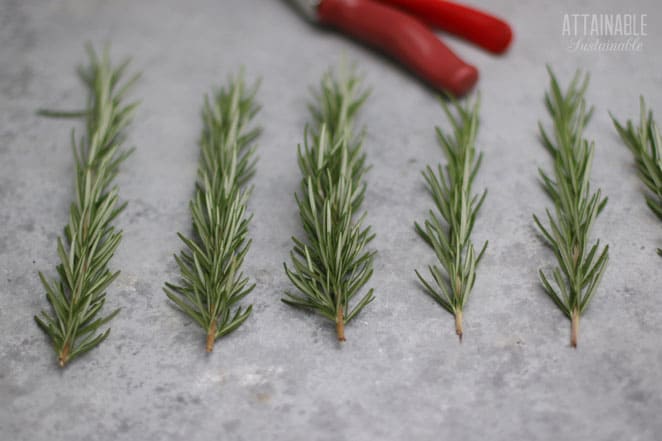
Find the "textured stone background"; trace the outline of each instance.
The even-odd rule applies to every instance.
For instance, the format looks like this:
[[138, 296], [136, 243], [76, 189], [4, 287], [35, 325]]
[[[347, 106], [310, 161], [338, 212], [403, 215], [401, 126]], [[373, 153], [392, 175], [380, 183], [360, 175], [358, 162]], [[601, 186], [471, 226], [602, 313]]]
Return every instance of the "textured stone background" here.
[[[419, 173], [425, 164], [440, 161], [432, 126], [446, 123], [433, 94], [387, 60], [334, 34], [313, 29], [279, 1], [217, 0], [202, 1], [0, 0], [0, 438], [8, 440], [406, 440], [655, 440], [662, 432], [662, 329], [661, 262], [653, 250], [662, 244], [662, 227], [644, 205], [631, 159], [610, 126], [608, 108], [621, 117], [636, 117], [640, 92], [662, 113], [662, 9], [656, 0], [630, 2], [606, 1], [480, 2], [513, 22], [517, 39], [508, 55], [498, 59], [453, 38], [448, 43], [480, 68], [483, 108], [479, 147], [487, 154], [477, 187], [489, 186], [490, 193], [475, 230], [475, 241], [491, 241], [466, 313], [465, 343], [458, 344], [450, 317], [421, 292], [412, 271], [433, 261], [432, 253], [417, 238], [411, 225], [430, 205]], [[123, 272], [108, 294], [108, 308], [122, 307], [106, 343], [60, 371], [48, 342], [31, 317], [47, 305], [36, 271], [54, 274], [56, 238], [65, 222], [72, 193], [72, 162], [68, 140], [71, 122], [41, 119], [33, 113], [37, 107], [79, 108], [85, 97], [73, 69], [84, 60], [83, 41], [99, 44], [112, 39], [114, 58], [130, 54], [145, 75], [133, 94], [143, 100], [129, 138], [138, 148], [119, 176], [121, 195], [130, 205], [118, 222], [126, 235], [111, 265]], [[369, 130], [365, 146], [372, 167], [365, 209], [377, 235], [374, 286], [378, 299], [347, 329], [348, 341], [342, 348], [335, 342], [332, 325], [313, 315], [290, 309], [278, 300], [289, 284], [281, 268], [291, 246], [289, 236], [300, 233], [293, 195], [299, 183], [294, 151], [307, 118], [308, 88], [344, 54], [358, 62], [373, 93], [360, 117]], [[251, 230], [254, 242], [244, 268], [258, 285], [251, 296], [255, 313], [240, 330], [219, 342], [213, 355], [204, 354], [202, 332], [168, 304], [160, 286], [177, 275], [172, 255], [181, 246], [174, 232], [189, 230], [187, 207], [195, 176], [201, 96], [242, 64], [251, 77], [262, 76], [260, 162], [250, 209], [255, 215]], [[542, 95], [547, 83], [545, 63], [550, 62], [565, 82], [577, 67], [591, 70], [592, 84], [588, 96], [597, 113], [586, 133], [597, 141], [593, 180], [611, 199], [593, 232], [612, 246], [611, 261], [599, 291], [582, 322], [579, 350], [569, 349], [569, 323], [542, 292], [535, 272], [554, 263], [532, 226], [531, 213], [541, 213], [549, 204], [537, 182], [536, 167], [551, 164], [536, 137], [536, 121], [545, 118]], [[648, 14], [648, 33], [642, 53], [569, 53], [560, 37], [563, 13], [635, 12]]]

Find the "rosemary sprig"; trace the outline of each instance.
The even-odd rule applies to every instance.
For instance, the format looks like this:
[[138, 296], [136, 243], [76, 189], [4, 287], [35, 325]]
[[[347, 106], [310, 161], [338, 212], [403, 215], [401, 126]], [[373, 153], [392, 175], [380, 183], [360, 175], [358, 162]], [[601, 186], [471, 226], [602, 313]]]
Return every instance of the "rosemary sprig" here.
[[[640, 122], [636, 128], [632, 121], [628, 120], [625, 126], [621, 125], [612, 114], [611, 118], [617, 131], [625, 144], [633, 154], [640, 178], [649, 191], [645, 196], [646, 203], [656, 216], [662, 221], [662, 137], [658, 126], [653, 117], [652, 110], [647, 110], [643, 96], [640, 96]], [[662, 249], [657, 249], [658, 254], [662, 257]]]
[[59, 117], [85, 117], [87, 134], [77, 141], [73, 131], [71, 141], [75, 164], [76, 199], [71, 205], [68, 225], [64, 229], [64, 239], [58, 237], [57, 250], [61, 262], [57, 267], [59, 281], [49, 281], [43, 274], [39, 274], [52, 310], [50, 314], [43, 311], [35, 319], [40, 328], [51, 338], [60, 366], [64, 367], [67, 363], [98, 345], [108, 336], [110, 329], [97, 333], [99, 329], [112, 319], [120, 310], [115, 311], [104, 317], [98, 317], [105, 302], [105, 291], [120, 273], [109, 271], [108, 264], [123, 234], [110, 224], [125, 207], [126, 203], [118, 205], [118, 188], [112, 185], [122, 162], [128, 157], [132, 150], [123, 150], [124, 132], [130, 122], [137, 103], [124, 104], [124, 96], [139, 75], [132, 76], [128, 81], [122, 81], [130, 60], [113, 67], [106, 48], [100, 58], [88, 44], [90, 65], [79, 68], [79, 75], [89, 92], [87, 107], [83, 112], [67, 112], [39, 111], [41, 115]]
[[350, 309], [350, 302], [371, 277], [374, 252], [364, 250], [374, 237], [369, 227], [363, 227], [365, 213], [355, 222], [354, 216], [363, 201], [366, 187], [363, 177], [366, 171], [365, 156], [362, 150], [362, 136], [353, 135], [352, 125], [355, 115], [368, 96], [368, 92], [360, 91], [360, 79], [352, 72], [343, 70], [338, 78], [331, 71], [325, 74], [321, 83], [321, 91], [315, 94], [316, 104], [309, 106], [315, 123], [304, 131], [304, 146], [298, 145], [298, 163], [303, 176], [301, 192], [295, 196], [308, 243], [293, 237], [294, 247], [291, 253], [292, 269], [284, 264], [286, 274], [299, 291], [299, 295], [287, 291], [282, 301], [292, 306], [310, 309], [335, 322], [338, 341], [345, 341], [344, 328], [374, 297], [372, 288]]
[[453, 130], [452, 135], [444, 133], [440, 128], [436, 127], [437, 136], [447, 160], [446, 167], [438, 163], [436, 172], [429, 165], [422, 173], [437, 210], [430, 210], [423, 227], [415, 222], [416, 231], [425, 242], [432, 247], [441, 266], [435, 265], [427, 266], [433, 281], [426, 280], [417, 270], [415, 271], [426, 292], [440, 305], [455, 317], [456, 332], [461, 342], [463, 334], [462, 320], [464, 307], [475, 282], [476, 276], [475, 271], [488, 245], [487, 241], [477, 254], [470, 238], [477, 215], [487, 195], [487, 189], [480, 196], [472, 194], [472, 185], [482, 161], [482, 153], [477, 154], [475, 142], [479, 124], [478, 119], [480, 101], [477, 98], [473, 105], [462, 106], [455, 101], [454, 105], [456, 116], [447, 103], [441, 100], [441, 104]]
[[541, 142], [554, 159], [554, 177], [549, 176], [543, 169], [539, 170], [543, 187], [555, 205], [555, 215], [547, 209], [548, 227], [544, 226], [538, 217], [534, 215], [534, 221], [556, 256], [559, 266], [552, 271], [553, 286], [543, 271], [538, 271], [545, 292], [571, 321], [571, 346], [577, 347], [579, 319], [595, 293], [608, 260], [608, 245], [600, 251], [600, 240], [588, 247], [591, 227], [607, 203], [607, 198], [601, 197], [601, 191], [591, 192], [589, 180], [595, 144], [583, 138], [583, 131], [592, 114], [592, 109], [587, 110], [584, 96], [589, 83], [589, 76], [576, 73], [564, 94], [549, 66], [550, 89], [545, 96], [545, 103], [553, 122], [553, 137], [551, 137], [539, 122]]
[[203, 129], [200, 141], [201, 152], [195, 196], [190, 203], [193, 227], [193, 238], [178, 234], [185, 246], [179, 255], [174, 256], [181, 272], [180, 284], [165, 283], [164, 292], [175, 306], [191, 318], [206, 331], [206, 351], [211, 352], [217, 339], [237, 329], [250, 315], [252, 307], [234, 306], [255, 288], [240, 270], [242, 263], [250, 245], [247, 235], [251, 216], [246, 215], [246, 204], [252, 189], [244, 186], [255, 171], [255, 147], [254, 142], [260, 133], [260, 128], [251, 128], [251, 123], [259, 108], [255, 101], [258, 83], [249, 88], [245, 87], [242, 73], [230, 79], [227, 85], [219, 90], [212, 97], [206, 96], [202, 112]]

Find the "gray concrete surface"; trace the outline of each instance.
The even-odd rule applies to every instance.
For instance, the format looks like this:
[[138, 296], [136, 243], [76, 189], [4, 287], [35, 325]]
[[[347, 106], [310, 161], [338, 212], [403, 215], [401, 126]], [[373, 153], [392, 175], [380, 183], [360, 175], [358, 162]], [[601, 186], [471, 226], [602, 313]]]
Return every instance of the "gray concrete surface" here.
[[[217, 0], [200, 1], [0, 0], [0, 439], [11, 441], [70, 440], [493, 440], [657, 440], [662, 436], [662, 328], [661, 263], [653, 248], [662, 245], [662, 227], [644, 205], [630, 157], [611, 128], [607, 109], [622, 117], [636, 115], [640, 92], [662, 113], [662, 9], [656, 1], [521, 2], [516, 0], [478, 1], [513, 22], [517, 38], [508, 56], [496, 58], [453, 38], [447, 42], [480, 68], [483, 108], [479, 147], [487, 154], [477, 187], [489, 186], [490, 193], [475, 230], [476, 241], [491, 241], [465, 316], [465, 340], [461, 346], [453, 332], [452, 318], [422, 294], [412, 272], [434, 258], [413, 232], [412, 221], [422, 218], [430, 203], [418, 171], [441, 158], [432, 127], [445, 121], [432, 93], [387, 60], [334, 34], [314, 30], [279, 1]], [[71, 122], [41, 119], [33, 115], [37, 107], [77, 108], [84, 97], [73, 68], [84, 59], [83, 42], [101, 43], [111, 40], [115, 58], [131, 54], [144, 76], [133, 94], [143, 100], [129, 138], [138, 149], [119, 175], [121, 196], [130, 203], [119, 223], [126, 235], [111, 265], [123, 273], [108, 293], [108, 307], [122, 307], [106, 343], [60, 371], [48, 341], [31, 318], [47, 305], [36, 271], [55, 272], [55, 240], [65, 222], [72, 193], [72, 162], [68, 141]], [[288, 308], [278, 300], [290, 285], [281, 268], [291, 246], [289, 236], [300, 233], [293, 195], [299, 184], [294, 151], [307, 118], [308, 88], [343, 54], [358, 62], [373, 93], [360, 117], [368, 129], [365, 147], [372, 167], [365, 207], [377, 235], [375, 273], [369, 285], [375, 288], [377, 299], [347, 330], [348, 342], [340, 348], [334, 340], [333, 327], [318, 317]], [[242, 64], [251, 77], [262, 76], [260, 162], [250, 209], [256, 215], [250, 229], [254, 242], [244, 268], [258, 285], [251, 297], [256, 312], [240, 330], [219, 342], [213, 355], [204, 354], [202, 332], [168, 304], [160, 286], [178, 274], [171, 255], [181, 247], [175, 232], [189, 230], [187, 206], [195, 176], [201, 96]], [[545, 296], [536, 280], [537, 268], [550, 266], [554, 259], [538, 238], [530, 217], [550, 204], [537, 183], [536, 168], [551, 163], [536, 138], [536, 121], [545, 117], [541, 98], [547, 83], [544, 63], [550, 62], [564, 82], [578, 66], [593, 73], [588, 97], [597, 113], [586, 133], [597, 141], [593, 180], [611, 199], [593, 232], [612, 246], [611, 261], [598, 293], [582, 321], [579, 350], [569, 348], [569, 323]], [[631, 12], [649, 15], [643, 51], [622, 53], [568, 52], [561, 35], [563, 13]]]

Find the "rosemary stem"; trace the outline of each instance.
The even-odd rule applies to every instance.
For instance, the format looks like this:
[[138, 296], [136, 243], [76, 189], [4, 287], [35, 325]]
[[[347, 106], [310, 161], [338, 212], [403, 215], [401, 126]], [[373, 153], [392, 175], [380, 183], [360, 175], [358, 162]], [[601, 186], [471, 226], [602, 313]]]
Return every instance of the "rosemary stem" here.
[[571, 318], [571, 346], [575, 349], [577, 346], [578, 335], [579, 329], [579, 320], [580, 316], [579, 311], [576, 309], [572, 311]]
[[260, 133], [259, 127], [251, 127], [253, 118], [260, 109], [255, 98], [258, 86], [246, 87], [242, 71], [237, 75], [230, 77], [226, 85], [205, 96], [202, 111], [203, 127], [199, 142], [198, 181], [195, 188], [195, 193], [189, 205], [193, 227], [190, 236], [178, 234], [186, 247], [175, 257], [181, 276], [178, 283], [166, 283], [163, 290], [174, 306], [193, 320], [205, 335], [205, 348], [207, 353], [213, 352], [215, 340], [229, 334], [239, 328], [251, 314], [252, 306], [243, 307], [238, 303], [255, 288], [241, 270], [244, 258], [249, 249], [248, 228], [251, 218], [246, 212], [251, 190], [246, 184], [255, 171], [255, 142]]
[[553, 175], [539, 170], [543, 188], [554, 204], [554, 210], [547, 210], [548, 225], [544, 226], [538, 217], [533, 216], [542, 236], [552, 249], [559, 265], [546, 275], [542, 269], [539, 273], [544, 291], [571, 321], [571, 347], [577, 348], [580, 314], [584, 311], [595, 293], [608, 261], [608, 245], [601, 246], [599, 239], [590, 245], [591, 227], [607, 204], [607, 199], [600, 190], [591, 190], [590, 175], [595, 146], [593, 142], [584, 137], [583, 132], [591, 117], [593, 109], [587, 106], [585, 98], [589, 77], [577, 71], [567, 90], [563, 90], [549, 67], [550, 89], [545, 95], [546, 106], [552, 120], [552, 131], [548, 131], [539, 124], [541, 142], [554, 160]]
[[427, 166], [422, 173], [428, 191], [433, 200], [435, 209], [429, 211], [428, 217], [423, 224], [415, 223], [415, 228], [420, 237], [434, 249], [438, 263], [429, 266], [431, 280], [427, 280], [416, 271], [417, 276], [422, 284], [425, 292], [429, 295], [446, 311], [454, 316], [456, 333], [461, 344], [463, 335], [463, 308], [471, 292], [476, 276], [476, 269], [487, 246], [487, 241], [477, 252], [471, 239], [471, 234], [477, 216], [488, 191], [474, 195], [472, 184], [480, 167], [482, 155], [477, 149], [475, 144], [479, 122], [479, 97], [471, 104], [463, 105], [453, 101], [451, 106], [441, 100], [442, 106], [452, 130], [446, 132], [437, 126], [436, 131], [439, 144], [445, 157], [445, 164], [440, 163], [435, 167]]
[[[639, 172], [640, 177], [646, 188], [645, 200], [649, 208], [662, 220], [662, 135], [660, 127], [654, 119], [652, 109], [647, 107], [643, 96], [640, 96], [640, 121], [638, 125], [630, 119], [623, 125], [619, 123], [613, 115], [611, 117], [615, 127], [622, 140], [632, 153]], [[657, 253], [662, 257], [662, 249], [658, 248]]]
[[460, 343], [462, 342], [463, 332], [462, 318], [463, 318], [462, 310], [458, 308], [455, 312], [455, 322], [456, 334], [458, 335]]
[[52, 340], [59, 366], [63, 367], [81, 355], [86, 353], [106, 339], [110, 329], [101, 330], [120, 310], [100, 318], [106, 295], [106, 290], [120, 273], [111, 271], [108, 264], [122, 238], [122, 233], [112, 225], [112, 221], [123, 211], [125, 204], [118, 205], [118, 196], [114, 181], [120, 165], [132, 151], [123, 149], [126, 131], [137, 103], [124, 103], [123, 94], [139, 76], [134, 76], [126, 81], [121, 80], [128, 61], [118, 65], [111, 64], [107, 48], [100, 57], [89, 45], [90, 64], [80, 68], [79, 73], [88, 90], [88, 102], [84, 112], [61, 112], [41, 111], [42, 116], [85, 117], [85, 135], [77, 139], [72, 132], [76, 196], [70, 207], [69, 221], [57, 246], [60, 263], [57, 267], [58, 279], [49, 280], [40, 272], [40, 276], [52, 314], [44, 312], [34, 317], [37, 324]]
[[361, 92], [361, 80], [354, 72], [342, 69], [339, 75], [331, 71], [324, 75], [320, 89], [314, 93], [314, 101], [310, 106], [313, 122], [304, 129], [303, 143], [297, 147], [297, 158], [302, 177], [300, 191], [295, 196], [305, 234], [303, 239], [293, 238], [294, 246], [291, 255], [291, 265], [284, 264], [285, 274], [296, 287], [298, 292], [286, 291], [282, 301], [292, 307], [315, 310], [335, 325], [338, 342], [345, 342], [345, 327], [374, 298], [372, 288], [355, 303], [350, 301], [358, 295], [373, 273], [373, 252], [366, 249], [374, 237], [369, 226], [363, 226], [365, 215], [355, 218], [365, 197], [366, 185], [364, 177], [367, 170], [365, 154], [362, 149], [363, 134], [356, 134], [353, 129], [356, 114], [367, 97], [367, 92]]
[[344, 316], [343, 309], [341, 306], [338, 310], [336, 320], [336, 328], [338, 341], [346, 341], [346, 339], [344, 333]]

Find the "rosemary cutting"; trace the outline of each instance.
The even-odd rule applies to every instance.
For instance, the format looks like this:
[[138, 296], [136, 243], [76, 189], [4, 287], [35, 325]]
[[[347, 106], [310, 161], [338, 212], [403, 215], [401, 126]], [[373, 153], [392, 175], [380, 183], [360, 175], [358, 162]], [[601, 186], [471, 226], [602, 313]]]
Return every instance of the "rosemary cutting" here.
[[473, 105], [463, 106], [454, 101], [455, 114], [445, 101], [440, 100], [443, 109], [453, 129], [452, 135], [444, 133], [440, 128], [436, 127], [437, 136], [447, 160], [446, 167], [438, 163], [436, 172], [429, 165], [422, 173], [437, 211], [430, 210], [423, 227], [415, 222], [416, 231], [425, 242], [432, 247], [440, 265], [429, 265], [428, 269], [433, 280], [428, 281], [416, 270], [415, 272], [425, 291], [429, 295], [441, 306], [454, 316], [456, 332], [461, 342], [463, 334], [463, 310], [476, 280], [476, 269], [489, 243], [485, 242], [481, 250], [477, 253], [470, 238], [477, 215], [487, 195], [487, 189], [480, 196], [472, 194], [472, 186], [482, 161], [482, 153], [477, 153], [475, 142], [479, 124], [478, 119], [480, 100], [476, 99]]
[[121, 164], [130, 154], [132, 149], [122, 149], [125, 137], [124, 133], [130, 122], [137, 103], [124, 104], [124, 96], [138, 78], [138, 74], [123, 82], [129, 59], [115, 67], [111, 64], [107, 48], [99, 57], [88, 44], [89, 66], [79, 68], [79, 75], [89, 92], [86, 110], [79, 112], [64, 112], [40, 111], [40, 115], [56, 117], [85, 117], [86, 133], [78, 142], [72, 130], [71, 141], [75, 164], [76, 199], [71, 205], [68, 225], [64, 229], [64, 239], [58, 237], [57, 250], [61, 263], [56, 267], [60, 281], [50, 281], [40, 271], [39, 275], [53, 310], [50, 314], [44, 311], [35, 317], [37, 324], [51, 339], [61, 367], [100, 344], [108, 336], [110, 329], [97, 332], [118, 313], [119, 309], [104, 317], [98, 317], [105, 302], [106, 290], [120, 273], [110, 271], [108, 264], [122, 238], [122, 233], [110, 225], [127, 204], [118, 204], [118, 188], [112, 185]]
[[181, 272], [180, 284], [165, 283], [164, 292], [175, 306], [201, 326], [206, 331], [206, 352], [212, 352], [216, 339], [228, 334], [237, 329], [250, 316], [252, 305], [245, 308], [235, 305], [255, 288], [240, 270], [242, 263], [250, 245], [247, 235], [251, 216], [246, 215], [246, 205], [252, 188], [245, 188], [245, 184], [254, 173], [256, 160], [254, 142], [260, 133], [260, 129], [251, 127], [251, 123], [259, 108], [255, 100], [259, 83], [247, 88], [242, 73], [234, 77], [211, 97], [205, 97], [202, 113], [203, 127], [200, 143], [200, 158], [195, 196], [190, 203], [194, 236], [190, 238], [178, 233], [185, 246], [179, 255], [174, 256]]
[[551, 137], [539, 122], [541, 142], [554, 159], [554, 178], [541, 169], [539, 171], [544, 189], [554, 203], [555, 213], [547, 209], [548, 227], [544, 226], [538, 217], [534, 215], [534, 221], [556, 256], [559, 266], [552, 271], [551, 276], [555, 287], [541, 269], [539, 273], [544, 290], [554, 302], [571, 321], [571, 346], [577, 346], [580, 315], [585, 311], [596, 290], [608, 260], [608, 245], [601, 250], [599, 239], [589, 248], [589, 238], [591, 227], [607, 203], [607, 198], [602, 198], [600, 189], [592, 193], [590, 187], [590, 173], [594, 151], [594, 144], [583, 137], [583, 131], [592, 114], [592, 109], [587, 109], [584, 96], [589, 83], [589, 76], [578, 71], [564, 94], [554, 74], [548, 66], [550, 89], [545, 96], [545, 104], [553, 122], [553, 137]]
[[[646, 203], [656, 216], [662, 221], [662, 138], [658, 126], [653, 118], [652, 110], [647, 110], [643, 95], [640, 99], [640, 119], [639, 126], [635, 128], [633, 123], [630, 119], [625, 126], [621, 125], [612, 114], [612, 118], [615, 127], [621, 138], [632, 153], [634, 157], [640, 178], [649, 191], [645, 196]], [[662, 249], [657, 249], [658, 254], [662, 257]]]
[[355, 221], [353, 216], [360, 208], [367, 187], [363, 179], [366, 169], [366, 156], [362, 150], [362, 135], [356, 136], [351, 128], [355, 115], [369, 94], [360, 90], [360, 80], [353, 72], [342, 69], [339, 77], [328, 71], [321, 80], [321, 90], [315, 94], [316, 104], [309, 106], [315, 123], [304, 130], [304, 146], [298, 145], [298, 163], [303, 176], [300, 194], [295, 195], [307, 242], [293, 237], [294, 247], [291, 253], [292, 270], [284, 263], [285, 273], [301, 294], [286, 292], [282, 301], [289, 305], [312, 310], [335, 323], [338, 341], [345, 341], [344, 327], [374, 298], [372, 288], [350, 309], [350, 302], [372, 276], [374, 251], [365, 251], [366, 246], [374, 237], [369, 227], [363, 227], [365, 213]]

